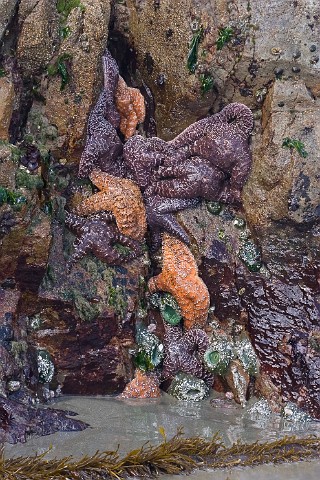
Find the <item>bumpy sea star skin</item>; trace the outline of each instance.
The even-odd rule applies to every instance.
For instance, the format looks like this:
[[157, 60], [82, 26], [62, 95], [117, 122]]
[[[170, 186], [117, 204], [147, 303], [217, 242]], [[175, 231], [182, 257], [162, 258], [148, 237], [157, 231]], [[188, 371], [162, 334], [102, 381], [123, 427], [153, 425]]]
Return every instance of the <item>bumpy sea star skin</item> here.
[[[169, 145], [179, 152], [184, 154], [185, 158], [196, 156], [209, 161], [211, 166], [216, 168], [227, 175], [231, 176], [230, 182], [221, 194], [221, 200], [232, 203], [240, 200], [241, 191], [250, 171], [251, 163], [251, 155], [248, 142], [250, 134], [253, 128], [253, 116], [251, 110], [243, 104], [233, 103], [228, 105], [220, 112], [210, 117], [201, 120], [191, 125], [174, 139], [168, 142]], [[177, 163], [174, 157], [165, 162], [166, 165], [174, 165]], [[170, 186], [162, 192], [164, 196], [169, 196]]]
[[145, 138], [140, 135], [135, 135], [128, 140], [124, 146], [123, 153], [125, 163], [129, 169], [134, 180], [142, 190], [149, 186], [156, 178], [155, 174], [158, 167], [174, 157], [176, 162], [184, 160], [184, 156], [169, 146], [167, 142], [157, 137]]
[[202, 329], [195, 328], [183, 333], [179, 326], [164, 325], [165, 326], [164, 347], [165, 355], [163, 363], [163, 368], [161, 378], [165, 380], [173, 377], [176, 373], [181, 372], [187, 373], [193, 375], [206, 381], [212, 385], [214, 375], [205, 370], [203, 360], [203, 356], [209, 345], [209, 339], [206, 333]]
[[206, 323], [210, 301], [209, 293], [207, 287], [198, 275], [198, 269], [194, 258], [188, 247], [178, 239], [164, 233], [162, 246], [163, 260], [162, 272], [149, 280], [148, 285], [150, 292], [154, 293], [159, 290], [171, 293], [175, 298], [181, 310], [184, 321], [184, 327], [187, 329], [197, 326], [203, 328]]
[[122, 154], [123, 146], [115, 128], [111, 124], [105, 117], [108, 95], [105, 89], [100, 95], [96, 104], [89, 116], [87, 130], [87, 136], [86, 145], [80, 160], [78, 176], [81, 178], [86, 178], [95, 167], [112, 174], [119, 174], [119, 169], [118, 165], [119, 161], [118, 157]]
[[156, 375], [151, 374], [147, 374], [141, 370], [137, 369], [135, 373], [135, 377], [125, 388], [123, 392], [119, 396], [119, 398], [158, 398], [161, 396], [161, 392], [159, 388], [159, 381]]
[[117, 109], [120, 114], [120, 130], [124, 135], [126, 140], [135, 134], [137, 124], [143, 122], [145, 117], [145, 106], [144, 97], [137, 88], [128, 87], [122, 77], [120, 75], [115, 94], [115, 101]]
[[80, 162], [78, 176], [82, 178], [87, 177], [94, 167], [115, 175], [121, 174], [120, 158], [123, 146], [116, 129], [120, 126], [120, 115], [116, 108], [114, 97], [119, 78], [119, 72], [117, 64], [108, 51], [106, 51], [102, 59], [104, 75], [104, 88], [96, 104], [90, 113], [87, 126], [87, 135], [86, 144]]
[[175, 198], [190, 198], [201, 197], [213, 201], [219, 201], [224, 183], [225, 175], [221, 170], [211, 166], [209, 161], [196, 157], [192, 157], [184, 162], [169, 166], [160, 167], [158, 171], [158, 177], [163, 178], [165, 180], [155, 181], [146, 191], [147, 195], [153, 194]]
[[105, 210], [112, 212], [115, 218], [118, 228], [122, 234], [139, 241], [143, 239], [146, 232], [146, 214], [142, 196], [139, 187], [131, 180], [112, 176], [104, 172], [95, 169], [90, 175], [90, 179], [101, 191], [83, 200], [77, 208], [75, 213], [82, 215], [88, 215]]
[[104, 89], [107, 95], [106, 99], [105, 114], [106, 119], [110, 122], [115, 129], [118, 129], [120, 125], [120, 115], [116, 107], [115, 100], [115, 94], [119, 80], [119, 71], [118, 66], [116, 62], [107, 49], [102, 58], [103, 71], [104, 77]]
[[[96, 256], [109, 265], [120, 265], [142, 254], [142, 249], [140, 243], [121, 234], [114, 223], [112, 214], [104, 212], [85, 218], [67, 212], [65, 222], [68, 228], [79, 237], [74, 244], [74, 251], [67, 263], [67, 268], [69, 272], [73, 265], [89, 252], [93, 252]], [[121, 253], [115, 248], [115, 244], [119, 244], [130, 248], [131, 252], [127, 254]]]
[[151, 231], [151, 247], [153, 251], [157, 250], [161, 244], [161, 232], [167, 232], [175, 236], [188, 245], [190, 243], [188, 235], [177, 221], [173, 214], [175, 212], [188, 208], [196, 206], [199, 202], [199, 199], [188, 199], [164, 198], [158, 195], [152, 196], [144, 195], [145, 205], [148, 225]]

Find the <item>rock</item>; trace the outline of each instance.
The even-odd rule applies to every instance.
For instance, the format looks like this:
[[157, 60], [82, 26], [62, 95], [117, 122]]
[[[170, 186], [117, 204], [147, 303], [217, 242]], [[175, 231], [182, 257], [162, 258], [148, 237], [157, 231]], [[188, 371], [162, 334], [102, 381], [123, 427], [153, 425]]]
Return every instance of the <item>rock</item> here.
[[2, 77], [0, 80], [0, 140], [5, 141], [9, 141], [10, 136], [9, 133], [9, 128], [12, 115], [14, 107], [15, 94], [14, 90], [14, 86], [10, 79], [6, 77]]
[[51, 124], [56, 126], [58, 130], [58, 143], [63, 143], [65, 148], [71, 153], [77, 149], [79, 155], [84, 140], [87, 118], [91, 107], [95, 101], [102, 85], [102, 75], [101, 58], [106, 45], [106, 41], [108, 34], [108, 27], [110, 15], [110, 3], [102, 0], [85, 0], [81, 2], [82, 7], [74, 8], [66, 19], [65, 27], [71, 33], [61, 43], [60, 47], [55, 54], [50, 63], [51, 67], [60, 63], [66, 70], [67, 80], [66, 85], [62, 88], [62, 78], [57, 75], [49, 77], [48, 89], [45, 95], [47, 100], [43, 113], [48, 119]]
[[19, 0], [0, 0], [0, 42], [1, 42], [8, 26], [10, 23], [14, 15], [18, 1]]
[[[227, 0], [208, 2], [194, 2], [190, 0], [180, 0], [174, 4], [168, 0], [161, 0], [159, 7], [153, 2], [133, 1], [126, 8], [123, 4], [115, 5], [115, 39], [118, 30], [137, 53], [137, 69], [143, 80], [151, 89], [156, 102], [156, 116], [159, 136], [165, 139], [173, 138], [191, 123], [210, 112], [216, 112], [226, 103], [241, 102], [252, 108], [257, 108], [263, 101], [265, 93], [276, 78], [275, 71], [283, 72], [279, 75], [284, 79], [302, 79], [311, 90], [319, 91], [318, 75], [319, 63], [313, 57], [316, 52], [311, 52], [309, 47], [314, 43], [314, 35], [319, 34], [319, 24], [312, 19], [319, 15], [319, 6], [312, 5], [306, 0], [300, 0], [289, 5], [286, 1], [273, 2], [267, 14], [263, 1], [252, 2], [249, 6], [237, 0], [231, 4]], [[188, 71], [187, 62], [191, 42], [203, 28], [199, 38], [197, 62], [194, 73]], [[211, 79], [209, 93], [202, 94], [206, 79]]]
[[19, 7], [19, 16], [18, 20], [20, 25], [21, 31], [18, 39], [17, 52], [18, 61], [24, 76], [27, 77], [41, 72], [46, 68], [53, 54], [59, 39], [59, 27], [58, 14], [56, 10], [53, 6], [51, 0], [40, 0], [38, 3], [33, 0], [22, 0]]
[[25, 443], [28, 434], [46, 435], [54, 433], [58, 431], [81, 431], [88, 427], [88, 424], [76, 419], [70, 418], [66, 415], [75, 415], [73, 412], [47, 408], [37, 408], [7, 399], [0, 398], [0, 410], [1, 414], [0, 435], [1, 442], [6, 442], [14, 444], [21, 442]]
[[[276, 81], [270, 89], [262, 109], [262, 133], [260, 145], [255, 145], [253, 160], [253, 168], [248, 182], [244, 190], [243, 199], [247, 214], [251, 223], [255, 225], [269, 224], [272, 222], [289, 220], [301, 225], [307, 225], [319, 219], [320, 197], [318, 173], [319, 157], [319, 146], [317, 140], [320, 136], [319, 123], [319, 100], [314, 99], [303, 81]], [[299, 149], [283, 147], [283, 143], [286, 138], [292, 140], [301, 142], [300, 155]]]

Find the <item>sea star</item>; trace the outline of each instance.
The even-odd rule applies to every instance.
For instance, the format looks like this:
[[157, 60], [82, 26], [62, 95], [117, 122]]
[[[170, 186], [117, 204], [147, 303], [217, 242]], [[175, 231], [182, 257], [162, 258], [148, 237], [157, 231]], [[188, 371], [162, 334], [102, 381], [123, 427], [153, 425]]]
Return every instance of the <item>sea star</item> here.
[[[104, 212], [85, 218], [66, 212], [65, 222], [68, 228], [76, 234], [79, 238], [74, 244], [74, 251], [67, 263], [68, 272], [74, 264], [89, 252], [93, 252], [96, 256], [109, 265], [119, 265], [136, 257], [142, 254], [142, 249], [140, 243], [121, 234], [116, 226], [113, 222], [113, 217], [111, 213]], [[132, 250], [130, 253], [120, 253], [114, 245], [119, 244], [128, 247]]]
[[160, 167], [157, 174], [162, 180], [154, 182], [146, 191], [146, 195], [157, 195], [166, 196], [177, 199], [202, 197], [208, 200], [215, 201], [219, 200], [224, 185], [225, 175], [222, 171], [215, 167], [211, 166], [210, 161], [196, 157], [192, 157], [184, 162], [169, 166]]
[[145, 138], [140, 135], [135, 135], [129, 139], [124, 146], [123, 153], [124, 160], [131, 173], [132, 178], [139, 186], [142, 190], [149, 186], [156, 178], [155, 173], [157, 168], [162, 165], [171, 158], [174, 157], [176, 161], [181, 161], [185, 158], [173, 149], [175, 148], [169, 146], [167, 142], [157, 137]]
[[162, 272], [149, 280], [148, 285], [150, 292], [153, 293], [159, 290], [171, 293], [175, 298], [181, 310], [184, 321], [184, 327], [187, 329], [197, 326], [204, 327], [206, 323], [210, 301], [209, 293], [207, 287], [198, 275], [198, 269], [194, 258], [188, 247], [182, 242], [174, 237], [164, 234], [162, 247], [163, 259]]
[[165, 231], [177, 237], [189, 246], [189, 238], [186, 232], [177, 221], [173, 214], [173, 213], [183, 209], [195, 206], [198, 204], [198, 199], [188, 199], [166, 198], [160, 197], [159, 195], [151, 196], [144, 195], [145, 205], [147, 218], [147, 222], [151, 232], [151, 247], [154, 252], [161, 246], [161, 232]]
[[134, 379], [128, 384], [126, 386], [123, 392], [118, 396], [121, 398], [157, 398], [161, 396], [161, 392], [159, 388], [159, 381], [156, 375], [152, 374], [147, 374], [137, 368]]
[[206, 333], [202, 329], [195, 328], [183, 333], [182, 329], [178, 326], [172, 326], [165, 323], [164, 349], [165, 353], [163, 364], [163, 368], [161, 376], [162, 381], [172, 377], [179, 372], [187, 373], [204, 380], [212, 385], [214, 376], [206, 370], [203, 361], [203, 357], [209, 345], [209, 339]]
[[120, 75], [115, 93], [115, 101], [117, 109], [120, 114], [120, 130], [124, 135], [126, 140], [135, 134], [137, 124], [143, 122], [145, 117], [145, 106], [144, 97], [137, 88], [128, 87], [123, 79]]
[[[253, 116], [251, 110], [243, 104], [233, 103], [228, 105], [218, 113], [214, 115], [198, 121], [188, 127], [174, 139], [168, 142], [169, 146], [183, 153], [186, 158], [196, 156], [209, 161], [211, 166], [220, 170], [225, 174], [231, 177], [229, 184], [220, 195], [221, 200], [232, 203], [240, 200], [241, 191], [250, 171], [251, 163], [251, 155], [249, 147], [249, 137], [253, 127]], [[173, 165], [177, 162], [174, 157], [166, 162], [167, 165]], [[169, 196], [170, 185], [163, 193], [165, 196]]]
[[90, 113], [87, 126], [87, 135], [86, 144], [80, 160], [78, 176], [82, 178], [87, 177], [94, 167], [102, 170], [115, 175], [121, 174], [121, 157], [123, 146], [116, 129], [120, 126], [120, 116], [116, 108], [115, 103], [114, 96], [119, 77], [119, 71], [116, 63], [107, 50], [103, 58], [104, 82], [104, 88], [98, 99], [96, 104]]
[[83, 200], [77, 208], [75, 212], [81, 215], [89, 215], [103, 210], [107, 210], [112, 212], [116, 220], [117, 226], [122, 234], [137, 240], [141, 241], [146, 233], [146, 214], [142, 196], [139, 187], [131, 180], [112, 176], [104, 172], [97, 170], [93, 170], [90, 175], [90, 179], [101, 191]]

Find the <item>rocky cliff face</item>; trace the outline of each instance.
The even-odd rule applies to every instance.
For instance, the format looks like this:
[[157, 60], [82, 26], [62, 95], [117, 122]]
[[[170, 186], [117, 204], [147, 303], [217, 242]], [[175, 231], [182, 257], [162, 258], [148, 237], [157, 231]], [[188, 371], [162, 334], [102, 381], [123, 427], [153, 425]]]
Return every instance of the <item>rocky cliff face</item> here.
[[[93, 256], [85, 258], [68, 277], [64, 267], [74, 238], [64, 227], [63, 206], [75, 204], [80, 193], [92, 191], [89, 183], [75, 180], [76, 166], [84, 144], [87, 118], [102, 85], [101, 56], [109, 40], [109, 47], [127, 81], [146, 92], [149, 120], [145, 127], [156, 126], [159, 138], [171, 139], [193, 122], [218, 111], [229, 102], [242, 102], [253, 110], [256, 125], [252, 139], [253, 164], [249, 179], [243, 191], [241, 209], [225, 207], [212, 213], [206, 204], [178, 214], [178, 219], [192, 240], [191, 247], [202, 277], [209, 289], [212, 306], [209, 317], [212, 328], [221, 331], [232, 340], [243, 333], [249, 336], [260, 361], [260, 372], [255, 381], [249, 380], [259, 394], [266, 396], [277, 407], [290, 399], [320, 418], [319, 379], [320, 292], [319, 223], [319, 94], [320, 8], [317, 3], [304, 0], [263, 2], [171, 0], [120, 1], [84, 0], [80, 2], [20, 0], [19, 5], [13, 1], [3, 1], [0, 18], [2, 44], [0, 70], [0, 185], [3, 189], [0, 198], [0, 242], [2, 375], [1, 391], [8, 396], [31, 390], [45, 398], [58, 388], [67, 393], [111, 393], [121, 391], [132, 375], [132, 363], [127, 350], [134, 342], [134, 321], [143, 315], [144, 279], [149, 274], [146, 257], [121, 268], [106, 267]], [[41, 383], [37, 360], [39, 351], [46, 351], [54, 366], [54, 377]], [[29, 172], [20, 162], [31, 143], [40, 150], [39, 168]], [[216, 381], [216, 388], [229, 389], [235, 382], [222, 377]], [[152, 310], [144, 318], [147, 323], [157, 317]]]

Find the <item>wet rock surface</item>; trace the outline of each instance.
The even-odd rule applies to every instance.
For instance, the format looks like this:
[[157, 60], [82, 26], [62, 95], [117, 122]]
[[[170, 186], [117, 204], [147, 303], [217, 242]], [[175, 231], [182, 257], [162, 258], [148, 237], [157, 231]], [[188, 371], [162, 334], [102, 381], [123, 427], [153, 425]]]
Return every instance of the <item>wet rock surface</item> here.
[[29, 406], [11, 400], [0, 398], [0, 415], [1, 419], [0, 434], [0, 438], [1, 442], [6, 442], [14, 444], [19, 442], [26, 443], [27, 436], [32, 434], [43, 435], [48, 435], [60, 431], [80, 431], [85, 429], [88, 425], [82, 421], [67, 417], [75, 413], [56, 409], [46, 409]]
[[[318, 6], [303, 0], [296, 2], [272, 1], [266, 11], [264, 3], [170, 1], [150, 2], [105, 2], [98, 0], [84, 0], [69, 11], [52, 9], [52, 2], [21, 0], [16, 23], [5, 36], [0, 58], [0, 326], [0, 395], [28, 402], [35, 395], [45, 401], [60, 393], [101, 394], [120, 392], [133, 376], [133, 361], [129, 351], [135, 343], [135, 323], [152, 324], [161, 340], [165, 332], [159, 312], [146, 302], [146, 280], [160, 271], [159, 253], [153, 255], [150, 268], [148, 253], [129, 264], [110, 268], [89, 253], [67, 273], [66, 266], [75, 238], [64, 224], [64, 210], [78, 206], [81, 196], [94, 193], [89, 182], [76, 180], [77, 160], [84, 144], [87, 118], [102, 86], [101, 56], [109, 38], [110, 50], [119, 63], [120, 71], [130, 86], [142, 86], [147, 98], [148, 135], [158, 133], [160, 138], [171, 139], [193, 122], [218, 111], [229, 102], [242, 102], [252, 109], [256, 121], [252, 141], [253, 163], [249, 179], [242, 193], [243, 204], [237, 208], [203, 201], [196, 207], [178, 212], [175, 217], [190, 239], [192, 252], [198, 264], [200, 276], [209, 289], [211, 305], [206, 329], [210, 340], [229, 345], [233, 355], [224, 374], [215, 373], [215, 388], [243, 403], [255, 392], [267, 398], [272, 407], [279, 410], [289, 400], [320, 419], [319, 379], [320, 283], [319, 263], [319, 115]], [[259, 369], [252, 375], [242, 357], [235, 353], [241, 334], [250, 340], [258, 357]], [[9, 14], [0, 13], [0, 24], [5, 30], [14, 14], [14, 2], [3, 2]], [[39, 366], [38, 359], [42, 354], [47, 360], [45, 372]], [[18, 63], [10, 56], [10, 49], [16, 52]], [[32, 158], [32, 147], [40, 153]]]

